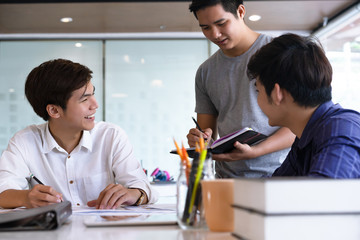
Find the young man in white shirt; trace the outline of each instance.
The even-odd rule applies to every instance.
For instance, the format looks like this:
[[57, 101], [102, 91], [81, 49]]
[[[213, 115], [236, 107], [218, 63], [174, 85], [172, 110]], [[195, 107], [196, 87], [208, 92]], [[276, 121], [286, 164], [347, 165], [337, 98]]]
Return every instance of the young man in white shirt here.
[[[48, 61], [33, 69], [27, 78], [25, 85], [25, 93], [28, 100], [37, 114], [47, 122], [40, 125], [31, 125], [15, 134], [0, 159], [0, 207], [9, 208], [24, 206], [28, 208], [44, 206], [49, 204], [67, 200], [71, 202], [73, 206], [82, 206], [86, 205], [102, 209], [116, 208], [122, 205], [137, 205], [147, 203], [154, 203], [157, 199], [157, 193], [152, 190], [145, 174], [140, 164], [134, 156], [132, 147], [124, 131], [116, 125], [103, 122], [95, 122], [95, 115], [98, 105], [94, 95], [95, 89], [91, 82], [92, 71], [85, 66], [62, 59]], [[35, 176], [44, 184], [37, 184], [33, 179], [29, 179], [29, 173]]]

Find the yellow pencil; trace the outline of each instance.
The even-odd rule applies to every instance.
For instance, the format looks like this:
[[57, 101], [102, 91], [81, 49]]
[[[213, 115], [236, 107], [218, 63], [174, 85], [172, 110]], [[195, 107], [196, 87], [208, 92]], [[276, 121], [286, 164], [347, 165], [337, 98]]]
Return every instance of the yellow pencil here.
[[195, 199], [198, 197], [199, 197], [197, 191], [200, 179], [201, 179], [202, 172], [204, 164], [207, 154], [207, 150], [204, 145], [204, 149], [201, 152], [199, 160], [199, 165], [197, 171], [193, 189], [192, 191], [189, 209], [188, 208], [189, 217], [187, 220], [188, 225], [190, 222], [190, 217], [192, 216], [192, 212], [197, 210], [192, 208], [194, 208]]

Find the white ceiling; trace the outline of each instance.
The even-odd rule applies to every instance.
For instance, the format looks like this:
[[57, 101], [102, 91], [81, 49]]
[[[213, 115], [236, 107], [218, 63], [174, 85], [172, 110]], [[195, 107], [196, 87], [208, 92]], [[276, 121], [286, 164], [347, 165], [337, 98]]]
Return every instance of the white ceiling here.
[[[127, 33], [150, 32], [199, 32], [200, 29], [194, 16], [188, 9], [190, 1], [184, 1], [152, 2], [148, 1], [140, 2], [109, 2], [75, 3], [58, 3], [6, 4], [0, 2], [0, 34], [39, 33]], [[249, 27], [258, 31], [311, 31], [322, 23], [324, 17], [331, 17], [358, 1], [352, 0], [336, 0], [326, 1], [322, 0], [316, 1], [309, 0], [305, 1], [284, 0], [276, 1], [257, 1], [245, 1], [246, 15], [258, 14], [262, 16], [261, 20], [257, 22], [246, 21]], [[73, 23], [61, 23], [59, 19], [63, 17], [73, 17]]]

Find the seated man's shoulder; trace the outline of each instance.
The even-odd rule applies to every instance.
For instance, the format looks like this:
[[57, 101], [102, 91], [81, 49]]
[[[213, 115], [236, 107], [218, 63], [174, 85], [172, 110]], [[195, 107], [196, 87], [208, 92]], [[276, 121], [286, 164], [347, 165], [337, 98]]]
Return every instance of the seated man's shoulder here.
[[331, 116], [324, 120], [322, 125], [323, 129], [327, 130], [327, 132], [333, 136], [336, 135], [356, 136], [360, 139], [360, 113], [356, 111], [348, 109], [339, 109], [338, 111]]
[[43, 124], [37, 125], [35, 125], [35, 124], [27, 126], [27, 127], [19, 131], [14, 134], [14, 138], [34, 137], [40, 137], [44, 131], [46, 127], [46, 123]]
[[93, 127], [92, 132], [95, 132], [103, 134], [125, 134], [124, 130], [119, 126], [113, 123], [101, 121], [96, 123], [94, 129]]

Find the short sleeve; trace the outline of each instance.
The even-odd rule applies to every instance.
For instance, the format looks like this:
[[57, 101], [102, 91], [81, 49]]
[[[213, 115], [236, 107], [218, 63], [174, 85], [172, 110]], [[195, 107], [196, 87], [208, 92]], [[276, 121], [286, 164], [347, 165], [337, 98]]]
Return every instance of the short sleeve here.
[[197, 71], [195, 81], [195, 87], [196, 103], [195, 112], [201, 114], [207, 114], [218, 115], [218, 112], [215, 107], [207, 91], [206, 83], [206, 79], [204, 79], [201, 65]]

